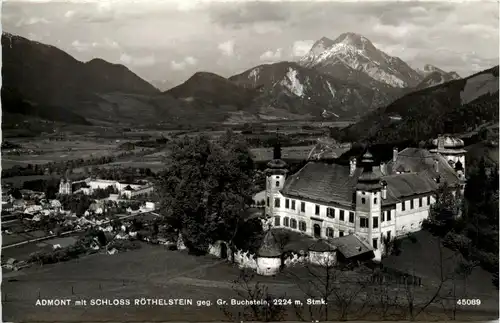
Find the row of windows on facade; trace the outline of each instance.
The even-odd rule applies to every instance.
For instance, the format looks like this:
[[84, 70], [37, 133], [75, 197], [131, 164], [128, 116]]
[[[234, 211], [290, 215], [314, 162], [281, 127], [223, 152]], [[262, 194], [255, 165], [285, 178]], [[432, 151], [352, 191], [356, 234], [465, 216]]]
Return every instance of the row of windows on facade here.
[[[283, 226], [293, 228], [291, 229], [296, 229], [297, 227], [297, 222], [294, 218], [290, 219], [288, 217], [284, 217], [283, 220]], [[334, 238], [334, 229], [331, 227], [327, 227], [326, 230], [326, 236], [329, 238]], [[299, 230], [305, 232], [307, 229], [307, 224], [303, 221], [299, 221]], [[275, 216], [275, 226], [279, 226], [281, 225], [279, 216]], [[373, 239], [373, 246], [376, 250], [378, 247], [378, 239], [374, 238], [376, 239]], [[344, 235], [344, 231], [340, 230], [339, 231], [339, 237], [343, 237]], [[390, 241], [391, 236], [391, 232], [389, 230], [387, 233], [387, 237]]]
[[[283, 217], [283, 226], [292, 228], [293, 229], [297, 229], [297, 221], [293, 218], [291, 219], [287, 217]], [[307, 226], [306, 222], [302, 221], [298, 221], [299, 230], [302, 231], [307, 231]], [[333, 228], [329, 227], [327, 228], [326, 229], [326, 233], [327, 237], [329, 237], [333, 238], [334, 236], [334, 232]], [[280, 220], [281, 218], [279, 216], [275, 216], [275, 226], [279, 226], [281, 225]], [[344, 231], [339, 231], [339, 235], [340, 237], [344, 236]]]
[[[288, 219], [290, 218], [286, 217], [283, 220], [283, 226], [292, 228], [293, 229], [297, 229], [297, 220], [293, 219]], [[307, 231], [307, 226], [306, 222], [303, 221], [299, 221], [298, 224], [299, 230], [304, 232]], [[280, 218], [281, 217], [277, 216], [275, 218], [275, 226], [280, 226]]]
[[[327, 208], [327, 217], [335, 219], [336, 213], [336, 209], [332, 208]], [[360, 217], [360, 228], [368, 228], [368, 218], [364, 217]], [[391, 221], [391, 216], [390, 211], [384, 211], [382, 217], [382, 221]], [[339, 210], [339, 221], [345, 221], [345, 213], [348, 211]], [[348, 223], [354, 223], [354, 212], [349, 212], [349, 216]], [[378, 217], [373, 217], [373, 228], [378, 228]], [[316, 204], [315, 209], [315, 214], [320, 216], [320, 206]], [[280, 207], [280, 198], [275, 198], [275, 207]], [[290, 209], [289, 204], [290, 200], [286, 198], [285, 203], [285, 208]], [[301, 202], [301, 212], [305, 212], [305, 202]], [[295, 210], [295, 200], [291, 200], [292, 204], [291, 210]]]
[[[296, 204], [296, 200], [291, 200], [291, 207], [290, 204], [290, 199], [285, 199], [285, 208], [295, 210]], [[327, 216], [335, 219], [335, 209], [331, 208], [327, 208]], [[279, 208], [281, 204], [281, 198], [275, 198], [274, 207]], [[315, 205], [315, 215], [320, 215], [320, 205]], [[305, 212], [305, 202], [301, 202], [300, 212]], [[424, 200], [421, 196], [419, 199], [419, 207], [423, 207]], [[410, 199], [410, 209], [414, 209], [414, 199]], [[402, 211], [406, 211], [406, 201], [402, 201]], [[344, 221], [344, 210], [340, 210], [340, 219]], [[430, 196], [426, 196], [427, 204], [425, 205], [430, 205], [431, 201]], [[354, 218], [354, 213], [350, 212], [350, 217]], [[269, 196], [267, 199], [267, 206], [269, 206]], [[365, 204], [365, 199], [362, 197], [362, 203]], [[376, 197], [373, 202], [376, 204]], [[351, 220], [349, 222], [353, 223], [355, 221]]]

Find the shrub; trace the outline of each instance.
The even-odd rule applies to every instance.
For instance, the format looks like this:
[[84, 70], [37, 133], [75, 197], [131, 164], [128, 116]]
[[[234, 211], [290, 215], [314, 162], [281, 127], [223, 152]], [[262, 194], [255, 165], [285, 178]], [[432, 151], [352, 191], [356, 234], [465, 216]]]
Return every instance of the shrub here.
[[471, 246], [471, 240], [467, 237], [465, 235], [454, 233], [456, 232], [450, 232], [448, 233], [447, 233], [443, 240], [443, 245], [453, 250], [460, 251], [463, 255], [468, 255], [470, 246]]
[[114, 248], [118, 250], [119, 251], [124, 251], [138, 249], [141, 247], [140, 243], [136, 241], [124, 240], [113, 240], [108, 246], [108, 250], [110, 250]]

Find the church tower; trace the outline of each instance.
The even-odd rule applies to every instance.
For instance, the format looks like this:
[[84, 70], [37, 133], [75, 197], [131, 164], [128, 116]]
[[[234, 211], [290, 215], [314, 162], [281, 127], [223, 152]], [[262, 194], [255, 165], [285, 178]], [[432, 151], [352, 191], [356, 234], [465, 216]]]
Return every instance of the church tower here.
[[[266, 180], [266, 203], [265, 207], [266, 217], [268, 221], [273, 221], [272, 220], [275, 214], [274, 209], [277, 207], [284, 206], [280, 204], [285, 202], [280, 200], [281, 195], [280, 191], [284, 186], [288, 170], [287, 164], [281, 158], [281, 148], [278, 143], [274, 148], [273, 155], [273, 159], [267, 165], [267, 169], [265, 170]], [[264, 229], [268, 229], [268, 225], [273, 222], [266, 222]]]
[[374, 169], [374, 163], [373, 156], [367, 151], [362, 158], [361, 165], [363, 168], [363, 172], [360, 176], [356, 188], [356, 204], [355, 208], [356, 212], [355, 231], [360, 237], [366, 239], [375, 250], [380, 249], [381, 237], [380, 231], [381, 199], [382, 186], [381, 183], [381, 174], [378, 170]]
[[69, 171], [66, 171], [65, 175], [64, 176], [61, 180], [59, 186], [59, 194], [66, 195], [71, 195], [72, 193], [72, 183], [70, 179], [69, 178]]

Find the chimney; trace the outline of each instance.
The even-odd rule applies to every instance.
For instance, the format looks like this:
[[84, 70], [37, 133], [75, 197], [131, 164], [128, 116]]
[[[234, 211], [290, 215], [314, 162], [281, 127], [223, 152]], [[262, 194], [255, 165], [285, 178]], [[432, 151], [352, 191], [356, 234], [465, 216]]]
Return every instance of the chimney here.
[[396, 162], [398, 155], [398, 148], [394, 148], [393, 151], [393, 159], [392, 157], [393, 162]]
[[386, 199], [387, 197], [387, 182], [383, 181], [382, 180], [381, 186], [382, 184], [381, 197], [382, 199]]
[[434, 168], [435, 172], [439, 173], [439, 160], [436, 159], [434, 162]]
[[357, 158], [353, 157], [350, 160], [350, 176], [353, 176], [356, 169], [356, 159]]
[[380, 170], [382, 174], [383, 175], [387, 175], [387, 166], [383, 161], [380, 165]]

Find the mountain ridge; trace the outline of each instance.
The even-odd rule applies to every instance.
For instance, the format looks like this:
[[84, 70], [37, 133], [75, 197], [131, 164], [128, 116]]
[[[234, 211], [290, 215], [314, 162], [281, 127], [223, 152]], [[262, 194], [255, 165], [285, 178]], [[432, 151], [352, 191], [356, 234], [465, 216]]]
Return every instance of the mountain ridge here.
[[353, 74], [356, 79], [363, 79], [363, 84], [370, 83], [369, 79], [388, 86], [398, 88], [410, 88], [418, 85], [423, 77], [400, 58], [391, 56], [376, 48], [370, 40], [364, 36], [351, 32], [340, 34], [335, 40], [325, 37], [315, 42], [309, 53], [302, 57], [299, 61], [300, 64], [306, 67], [314, 68], [324, 73], [342, 78], [349, 79]]

